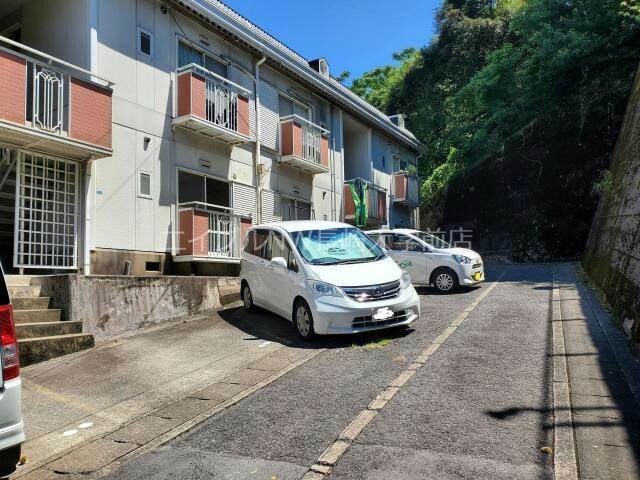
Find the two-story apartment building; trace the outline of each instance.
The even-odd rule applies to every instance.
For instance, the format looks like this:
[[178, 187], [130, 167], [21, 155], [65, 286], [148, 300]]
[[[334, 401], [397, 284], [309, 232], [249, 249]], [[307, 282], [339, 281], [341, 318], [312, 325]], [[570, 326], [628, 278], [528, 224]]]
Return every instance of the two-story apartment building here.
[[417, 181], [413, 175], [420, 145], [398, 117], [390, 119], [333, 79], [325, 59], [308, 61], [218, 0], [6, 0], [0, 4], [0, 239], [3, 265], [17, 269], [65, 269], [97, 274], [150, 274], [164, 272], [221, 272], [238, 263], [243, 232], [250, 224], [285, 219], [345, 220], [361, 226], [408, 226], [417, 224]]

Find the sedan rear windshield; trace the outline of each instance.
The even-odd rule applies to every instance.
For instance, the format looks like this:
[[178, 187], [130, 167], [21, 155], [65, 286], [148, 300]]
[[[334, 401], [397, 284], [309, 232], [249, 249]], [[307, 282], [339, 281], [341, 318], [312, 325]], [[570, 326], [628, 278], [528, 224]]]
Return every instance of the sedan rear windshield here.
[[306, 262], [315, 265], [331, 265], [353, 263], [360, 263], [378, 260], [386, 256], [377, 244], [359, 230], [355, 228], [335, 228], [329, 229], [302, 231], [290, 233], [296, 247], [300, 254]]

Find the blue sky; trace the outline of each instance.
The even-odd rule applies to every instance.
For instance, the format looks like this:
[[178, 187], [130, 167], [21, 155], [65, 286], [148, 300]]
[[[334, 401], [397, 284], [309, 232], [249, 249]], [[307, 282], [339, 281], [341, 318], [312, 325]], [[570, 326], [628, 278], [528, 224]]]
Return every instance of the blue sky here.
[[434, 13], [442, 0], [317, 0], [313, 2], [306, 0], [222, 0], [234, 9], [308, 59], [324, 56], [329, 62], [332, 75], [337, 75], [346, 70], [352, 72], [352, 79], [375, 67], [392, 62], [392, 53], [411, 46], [419, 47], [428, 43], [434, 32]]

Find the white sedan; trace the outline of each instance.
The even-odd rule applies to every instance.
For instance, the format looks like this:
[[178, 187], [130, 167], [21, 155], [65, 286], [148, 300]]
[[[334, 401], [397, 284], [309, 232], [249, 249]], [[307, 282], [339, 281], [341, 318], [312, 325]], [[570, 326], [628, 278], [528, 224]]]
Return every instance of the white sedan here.
[[411, 229], [395, 229], [391, 230], [378, 230], [364, 232], [387, 252], [398, 264], [404, 271], [409, 272], [413, 285], [428, 286], [432, 285], [438, 290], [445, 293], [451, 292], [461, 285], [472, 286], [484, 281], [484, 269], [481, 256], [473, 250], [454, 247], [438, 238], [425, 232]]

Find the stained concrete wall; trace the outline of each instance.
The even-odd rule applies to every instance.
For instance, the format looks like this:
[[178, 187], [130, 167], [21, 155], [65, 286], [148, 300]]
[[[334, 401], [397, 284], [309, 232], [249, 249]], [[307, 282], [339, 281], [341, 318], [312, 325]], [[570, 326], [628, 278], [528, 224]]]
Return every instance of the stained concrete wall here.
[[173, 276], [153, 277], [101, 276], [60, 275], [33, 277], [32, 283], [42, 285], [41, 295], [51, 297], [51, 308], [61, 308], [63, 320], [83, 321], [83, 332], [93, 334], [99, 339], [109, 338], [147, 326], [165, 321], [214, 309], [221, 308], [220, 291], [238, 290], [237, 278], [213, 277], [179, 277]]
[[602, 289], [617, 318], [636, 345], [640, 345], [640, 69], [636, 79], [623, 124], [611, 162], [612, 183], [603, 192], [590, 233], [583, 262], [583, 267], [592, 280]]

